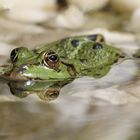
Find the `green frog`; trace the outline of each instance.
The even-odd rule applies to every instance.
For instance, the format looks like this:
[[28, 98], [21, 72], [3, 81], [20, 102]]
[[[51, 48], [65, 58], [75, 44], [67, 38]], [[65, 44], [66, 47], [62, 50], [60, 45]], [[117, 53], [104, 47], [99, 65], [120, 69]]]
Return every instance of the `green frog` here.
[[120, 59], [125, 57], [125, 54], [120, 50], [106, 43], [103, 35], [99, 34], [93, 34], [91, 35], [73, 36], [50, 43], [44, 45], [40, 48], [33, 50], [29, 50], [28, 48], [22, 47], [16, 48], [11, 51], [10, 58], [11, 63], [7, 65], [0, 66], [0, 78], [7, 81], [10, 88], [12, 94], [19, 97], [25, 97], [32, 93], [36, 93], [42, 100], [49, 101], [58, 97], [61, 88], [65, 85], [73, 81], [74, 79], [86, 76], [97, 78], [101, 78], [107, 74], [111, 68], [113, 64], [117, 63]]

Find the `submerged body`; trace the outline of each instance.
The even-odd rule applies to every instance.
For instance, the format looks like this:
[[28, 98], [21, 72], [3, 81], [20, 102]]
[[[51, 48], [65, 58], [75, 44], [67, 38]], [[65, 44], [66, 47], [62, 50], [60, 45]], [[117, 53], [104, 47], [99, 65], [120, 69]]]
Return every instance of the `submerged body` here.
[[14, 49], [11, 53], [11, 60], [12, 64], [6, 66], [0, 67], [2, 68], [1, 73], [1, 78], [8, 79], [9, 85], [12, 93], [17, 96], [24, 97], [32, 93], [36, 93], [41, 99], [46, 100], [50, 100], [56, 98], [59, 94], [60, 89], [66, 84], [70, 83], [70, 82], [79, 77], [88, 76], [96, 78], [100, 78], [106, 75], [110, 70], [112, 65], [117, 62], [121, 58], [125, 58], [125, 54], [118, 49], [106, 44], [103, 36], [99, 34], [94, 34], [94, 35], [70, 37], [47, 44], [38, 49], [33, 50], [29, 50], [23, 47]]

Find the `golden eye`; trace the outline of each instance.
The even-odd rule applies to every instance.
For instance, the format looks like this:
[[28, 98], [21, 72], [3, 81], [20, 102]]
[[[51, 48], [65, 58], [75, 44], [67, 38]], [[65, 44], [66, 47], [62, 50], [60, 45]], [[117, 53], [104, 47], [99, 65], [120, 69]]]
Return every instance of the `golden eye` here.
[[44, 61], [45, 65], [51, 68], [56, 70], [57, 69], [58, 69], [60, 63], [59, 58], [59, 56], [54, 52], [48, 52], [50, 53], [45, 53], [44, 57]]

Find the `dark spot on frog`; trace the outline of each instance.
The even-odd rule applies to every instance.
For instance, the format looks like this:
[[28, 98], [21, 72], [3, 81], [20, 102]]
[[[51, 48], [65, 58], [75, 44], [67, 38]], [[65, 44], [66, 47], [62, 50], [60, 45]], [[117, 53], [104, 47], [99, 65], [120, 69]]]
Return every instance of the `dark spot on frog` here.
[[78, 47], [79, 46], [79, 42], [81, 41], [77, 40], [72, 40], [71, 43], [73, 47]]
[[79, 59], [81, 63], [87, 64], [85, 63], [87, 63], [87, 59]]
[[87, 36], [88, 39], [94, 41], [96, 41], [98, 36], [97, 34], [93, 34], [95, 35], [91, 35]]
[[100, 42], [104, 42], [105, 40], [103, 36], [99, 34], [95, 34], [87, 36], [88, 39], [92, 41]]
[[102, 49], [103, 47], [103, 45], [99, 43], [95, 43], [92, 47], [94, 49]]

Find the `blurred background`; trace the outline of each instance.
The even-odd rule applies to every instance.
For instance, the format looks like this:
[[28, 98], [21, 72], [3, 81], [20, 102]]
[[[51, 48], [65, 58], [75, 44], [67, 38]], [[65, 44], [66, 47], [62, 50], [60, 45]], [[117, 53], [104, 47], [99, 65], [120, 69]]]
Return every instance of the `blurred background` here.
[[[84, 77], [76, 80], [63, 88], [60, 95], [56, 100], [49, 102], [43, 102], [35, 95], [30, 95], [29, 97], [22, 99], [15, 97], [11, 94], [7, 85], [0, 83], [0, 140], [140, 140], [140, 114], [139, 110], [140, 104], [140, 75], [139, 70], [140, 66], [140, 62], [135, 60], [128, 60], [112, 68], [108, 75], [100, 79], [96, 79]], [[23, 46], [33, 49], [47, 43], [66, 37], [76, 35], [100, 33], [104, 35], [107, 43], [119, 48], [129, 55], [131, 55], [137, 51], [140, 47], [140, 0], [59, 0], [0, 0], [0, 64], [6, 64], [9, 59], [9, 54], [13, 48]]]

